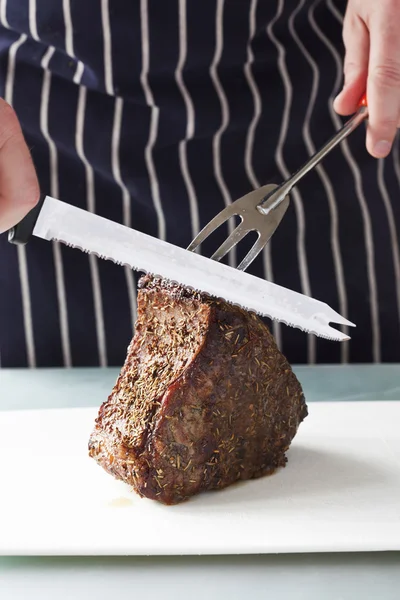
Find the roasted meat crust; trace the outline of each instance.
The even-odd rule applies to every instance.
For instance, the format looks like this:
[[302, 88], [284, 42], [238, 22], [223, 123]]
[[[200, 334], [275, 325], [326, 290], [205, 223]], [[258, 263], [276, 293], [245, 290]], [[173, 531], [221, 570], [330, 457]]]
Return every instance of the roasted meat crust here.
[[89, 444], [89, 454], [111, 475], [131, 485], [138, 494], [169, 505], [179, 503], [202, 491], [225, 488], [236, 481], [249, 479], [272, 473], [286, 462], [285, 454], [302, 421], [307, 415], [307, 408], [301, 386], [286, 359], [279, 350], [266, 325], [254, 314], [166, 281], [146, 276], [140, 280], [138, 299], [138, 316], [135, 335], [129, 347], [125, 364], [108, 400], [101, 406]]

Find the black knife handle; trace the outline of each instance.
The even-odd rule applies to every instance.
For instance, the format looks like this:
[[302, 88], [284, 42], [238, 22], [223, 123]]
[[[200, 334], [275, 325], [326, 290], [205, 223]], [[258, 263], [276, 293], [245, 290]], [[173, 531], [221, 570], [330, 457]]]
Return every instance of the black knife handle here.
[[46, 196], [45, 194], [41, 194], [39, 201], [33, 209], [17, 224], [9, 230], [8, 235], [8, 241], [13, 244], [20, 245], [25, 245], [29, 240], [31, 236]]

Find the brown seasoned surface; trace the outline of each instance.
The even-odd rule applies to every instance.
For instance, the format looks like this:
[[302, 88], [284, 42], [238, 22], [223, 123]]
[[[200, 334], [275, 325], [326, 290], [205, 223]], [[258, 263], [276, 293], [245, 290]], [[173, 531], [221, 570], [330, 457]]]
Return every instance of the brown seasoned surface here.
[[101, 407], [89, 444], [89, 453], [107, 472], [131, 485], [138, 494], [169, 504], [176, 504], [201, 491], [223, 488], [235, 482], [268, 474], [285, 465], [285, 454], [301, 422], [308, 414], [301, 387], [285, 357], [280, 353], [270, 332], [257, 316], [223, 302], [190, 292], [179, 286], [147, 276], [141, 279], [138, 297], [138, 317], [135, 335], [129, 347], [126, 362], [108, 400]]

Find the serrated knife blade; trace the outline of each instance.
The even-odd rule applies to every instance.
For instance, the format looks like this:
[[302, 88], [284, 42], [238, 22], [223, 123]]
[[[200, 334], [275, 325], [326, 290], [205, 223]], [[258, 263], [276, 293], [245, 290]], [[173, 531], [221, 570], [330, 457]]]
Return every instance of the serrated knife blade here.
[[218, 298], [256, 313], [323, 338], [338, 341], [344, 341], [350, 339], [347, 335], [331, 327], [330, 322], [346, 326], [355, 326], [326, 304], [312, 298], [189, 251], [50, 197], [46, 195], [33, 229], [33, 235], [50, 241], [53, 240], [112, 261], [120, 265], [126, 265], [133, 269], [167, 279]]

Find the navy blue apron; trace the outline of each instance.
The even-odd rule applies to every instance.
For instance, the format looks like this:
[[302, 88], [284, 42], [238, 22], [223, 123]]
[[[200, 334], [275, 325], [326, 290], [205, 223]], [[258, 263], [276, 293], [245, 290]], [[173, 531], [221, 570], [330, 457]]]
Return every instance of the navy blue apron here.
[[[332, 110], [332, 100], [341, 87], [343, 51], [341, 35], [345, 0], [204, 0], [192, 3], [186, 0], [3, 0], [0, 12], [0, 93], [16, 110], [36, 166], [42, 192], [186, 248], [198, 230], [223, 207], [255, 187], [284, 178], [303, 163], [343, 122]], [[288, 213], [268, 247], [248, 271], [324, 301], [357, 324], [350, 343], [340, 344], [322, 340], [285, 326], [273, 324], [273, 333], [291, 363], [400, 362], [399, 153], [397, 142], [389, 159], [376, 161], [365, 151], [365, 127], [361, 127], [296, 187]], [[4, 235], [0, 237], [0, 358], [2, 367], [21, 367], [122, 365], [132, 333], [136, 314], [136, 273], [65, 247], [34, 238], [26, 248], [11, 247]], [[214, 237], [213, 248], [226, 237], [225, 228]], [[211, 242], [202, 248], [204, 254], [212, 253]]]

